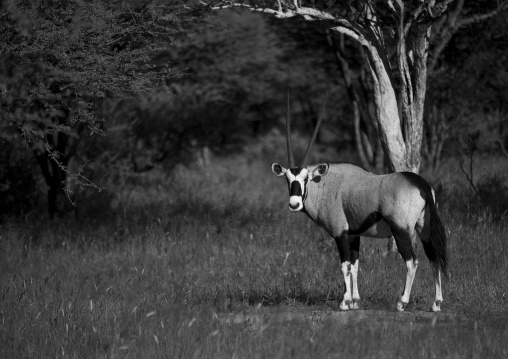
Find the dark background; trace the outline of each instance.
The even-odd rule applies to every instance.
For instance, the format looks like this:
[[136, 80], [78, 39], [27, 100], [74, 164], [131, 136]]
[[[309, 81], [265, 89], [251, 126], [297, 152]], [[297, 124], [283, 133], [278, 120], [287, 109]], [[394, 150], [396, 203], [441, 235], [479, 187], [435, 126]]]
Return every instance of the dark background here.
[[[238, 10], [209, 11], [191, 6], [196, 1], [0, 0], [0, 358], [108, 357], [161, 358], [291, 357], [296, 358], [362, 357], [383, 358], [406, 357], [508, 357], [508, 251], [506, 247], [508, 208], [507, 144], [508, 24], [506, 11], [456, 30], [428, 75], [421, 175], [432, 184], [447, 237], [450, 275], [444, 282], [443, 313], [429, 313], [435, 296], [432, 269], [421, 247], [415, 249], [421, 259], [406, 314], [395, 312], [395, 305], [404, 287], [407, 269], [400, 255], [387, 249], [387, 240], [362, 238], [359, 275], [360, 311], [341, 312], [339, 306], [345, 289], [335, 241], [302, 213], [289, 212], [286, 181], [271, 174], [270, 162], [286, 165], [285, 106], [289, 87], [295, 156], [298, 162], [304, 152], [326, 92], [330, 90], [325, 120], [309, 161], [353, 161], [364, 165], [357, 149], [353, 112], [342, 70], [326, 39], [325, 24], [269, 16]], [[371, 77], [359, 47], [345, 38], [343, 50], [355, 87], [369, 89]], [[500, 1], [465, 1], [464, 19], [493, 10]], [[365, 112], [372, 111], [372, 96], [362, 91]], [[374, 172], [388, 171], [384, 161]], [[315, 0], [324, 6], [335, 2]]]
[[[4, 218], [30, 213], [49, 217], [113, 211], [112, 203], [127, 189], [141, 182], [150, 187], [150, 173], [170, 175], [177, 166], [218, 166], [221, 159], [233, 155], [252, 160], [281, 161], [286, 158], [283, 132], [286, 95], [289, 88], [297, 155], [305, 148], [326, 91], [330, 90], [325, 122], [319, 136], [315, 159], [332, 161], [343, 160], [358, 162], [351, 105], [337, 60], [327, 41], [323, 24], [307, 22], [294, 18], [282, 21], [273, 17], [239, 9], [216, 11], [199, 10], [169, 1], [126, 1], [104, 2], [97, 0], [78, 3], [70, 1], [2, 1], [1, 13], [0, 122], [0, 215]], [[422, 174], [438, 186], [443, 170], [464, 168], [462, 179], [474, 178], [461, 184], [477, 192], [474, 162], [481, 158], [499, 159], [503, 163], [507, 160], [508, 30], [505, 11], [495, 16], [460, 29], [454, 35], [428, 78]], [[359, 48], [345, 38], [345, 52], [354, 81], [371, 81]], [[464, 17], [488, 11], [494, 5], [486, 0], [465, 4]], [[95, 205], [102, 209], [98, 212], [85, 209]], [[251, 149], [261, 146], [261, 153]]]

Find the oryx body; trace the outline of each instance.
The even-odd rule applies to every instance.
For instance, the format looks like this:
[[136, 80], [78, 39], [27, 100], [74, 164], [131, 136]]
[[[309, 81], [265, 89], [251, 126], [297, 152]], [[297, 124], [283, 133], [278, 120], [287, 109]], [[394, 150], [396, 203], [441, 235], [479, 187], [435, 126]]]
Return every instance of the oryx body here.
[[289, 206], [292, 211], [303, 211], [317, 224], [324, 228], [335, 240], [339, 250], [346, 289], [340, 308], [344, 310], [358, 308], [359, 294], [357, 284], [359, 257], [360, 236], [383, 238], [394, 237], [399, 251], [408, 268], [404, 291], [396, 306], [400, 312], [408, 302], [418, 262], [415, 250], [417, 238], [421, 240], [426, 254], [433, 266], [436, 296], [431, 310], [439, 311], [442, 300], [441, 273], [445, 273], [447, 261], [445, 230], [436, 210], [434, 192], [429, 184], [420, 176], [411, 172], [399, 172], [383, 175], [376, 175], [352, 163], [323, 163], [315, 165], [304, 166], [322, 120], [319, 120], [301, 166], [295, 166], [291, 147], [289, 117], [287, 118], [287, 133], [289, 168], [285, 168], [276, 162], [271, 165], [273, 173], [286, 178], [290, 195]]
[[414, 228], [418, 224], [423, 230], [427, 192], [415, 185], [416, 175], [409, 173], [394, 173], [386, 175], [375, 175], [356, 165], [349, 163], [333, 163], [316, 165], [307, 167], [307, 172], [311, 173], [319, 167], [324, 168], [328, 167], [326, 175], [307, 184], [307, 192], [303, 209], [312, 219], [318, 223], [334, 238], [346, 232], [351, 236], [358, 235], [379, 238], [387, 238], [393, 235], [391, 226], [403, 227], [412, 222]]

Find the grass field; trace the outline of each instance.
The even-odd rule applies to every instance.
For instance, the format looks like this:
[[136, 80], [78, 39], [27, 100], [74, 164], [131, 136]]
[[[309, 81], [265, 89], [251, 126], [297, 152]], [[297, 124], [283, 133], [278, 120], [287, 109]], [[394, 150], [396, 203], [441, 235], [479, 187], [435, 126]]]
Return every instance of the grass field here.
[[[304, 215], [288, 213], [285, 183], [271, 174], [268, 163], [255, 160], [247, 164], [240, 158], [217, 161], [213, 169], [180, 168], [169, 178], [152, 176], [134, 188], [118, 195], [113, 209], [94, 207], [98, 215], [50, 222], [32, 217], [4, 222], [0, 228], [0, 358], [42, 357], [89, 358], [115, 357], [130, 358], [245, 358], [304, 357], [441, 358], [468, 358], [508, 357], [508, 264], [506, 212], [491, 211], [464, 188], [445, 183], [440, 188], [440, 212], [448, 233], [451, 277], [444, 282], [443, 314], [426, 314], [420, 320], [416, 314], [430, 309], [434, 294], [430, 267], [420, 247], [420, 261], [408, 313], [394, 313], [395, 303], [403, 288], [405, 266], [399, 255], [386, 252], [387, 240], [362, 239], [359, 281], [361, 305], [366, 311], [338, 313], [338, 306], [343, 293], [343, 285], [338, 254], [333, 240]], [[251, 319], [234, 321], [226, 319], [239, 314]], [[497, 200], [506, 193], [492, 194]]]

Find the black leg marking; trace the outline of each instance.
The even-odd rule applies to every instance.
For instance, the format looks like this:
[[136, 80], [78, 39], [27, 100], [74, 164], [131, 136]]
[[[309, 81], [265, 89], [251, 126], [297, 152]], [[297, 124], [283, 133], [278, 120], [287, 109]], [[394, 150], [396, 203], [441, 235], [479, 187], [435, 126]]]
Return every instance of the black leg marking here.
[[349, 241], [347, 233], [345, 233], [340, 236], [335, 238], [335, 242], [336, 242], [341, 260], [342, 264], [343, 263], [347, 261], [351, 262], [351, 258], [350, 247]]
[[404, 261], [409, 261], [407, 260], [415, 259], [415, 253], [413, 247], [411, 238], [411, 234], [404, 229], [392, 228], [392, 232], [394, 236], [398, 250], [402, 257]]
[[353, 264], [354, 265], [359, 258], [360, 240], [360, 236], [355, 237], [351, 238], [350, 243], [350, 256], [351, 264]]

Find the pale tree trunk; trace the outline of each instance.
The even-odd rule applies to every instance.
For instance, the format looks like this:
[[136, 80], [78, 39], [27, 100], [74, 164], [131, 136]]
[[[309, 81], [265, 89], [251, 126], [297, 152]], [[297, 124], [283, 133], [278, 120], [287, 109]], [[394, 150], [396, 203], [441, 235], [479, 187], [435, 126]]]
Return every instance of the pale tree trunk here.
[[[430, 25], [420, 25], [409, 31], [409, 35], [410, 45], [408, 50], [405, 45], [400, 47], [399, 60], [405, 65], [400, 68], [402, 81], [401, 97], [402, 99], [402, 120], [404, 124], [404, 134], [406, 146], [405, 167], [409, 170], [416, 173], [419, 171], [421, 160], [421, 149], [423, 133], [423, 121], [427, 74], [427, 59], [429, 43], [430, 29]], [[401, 40], [404, 43], [407, 39]], [[400, 38], [404, 38], [403, 34]]]
[[[349, 36], [360, 43], [366, 50], [374, 85], [374, 99], [376, 106], [376, 116], [380, 130], [380, 138], [385, 152], [390, 162], [391, 169], [395, 171], [411, 171], [418, 172], [420, 163], [420, 144], [406, 142], [404, 135], [408, 136], [409, 141], [421, 138], [422, 127], [415, 117], [413, 102], [413, 88], [411, 78], [405, 78], [402, 83], [402, 119], [399, 113], [399, 104], [395, 90], [395, 86], [385, 49], [381, 46], [376, 46], [383, 43], [382, 34], [375, 19], [371, 15], [367, 31], [360, 30], [347, 20], [341, 20], [342, 24], [331, 29]], [[410, 76], [408, 66], [401, 68], [401, 76]], [[401, 59], [398, 64], [408, 63], [406, 59]], [[401, 53], [406, 53], [403, 47]], [[405, 127], [405, 134], [403, 130], [403, 123]], [[417, 131], [416, 135], [411, 131]]]

